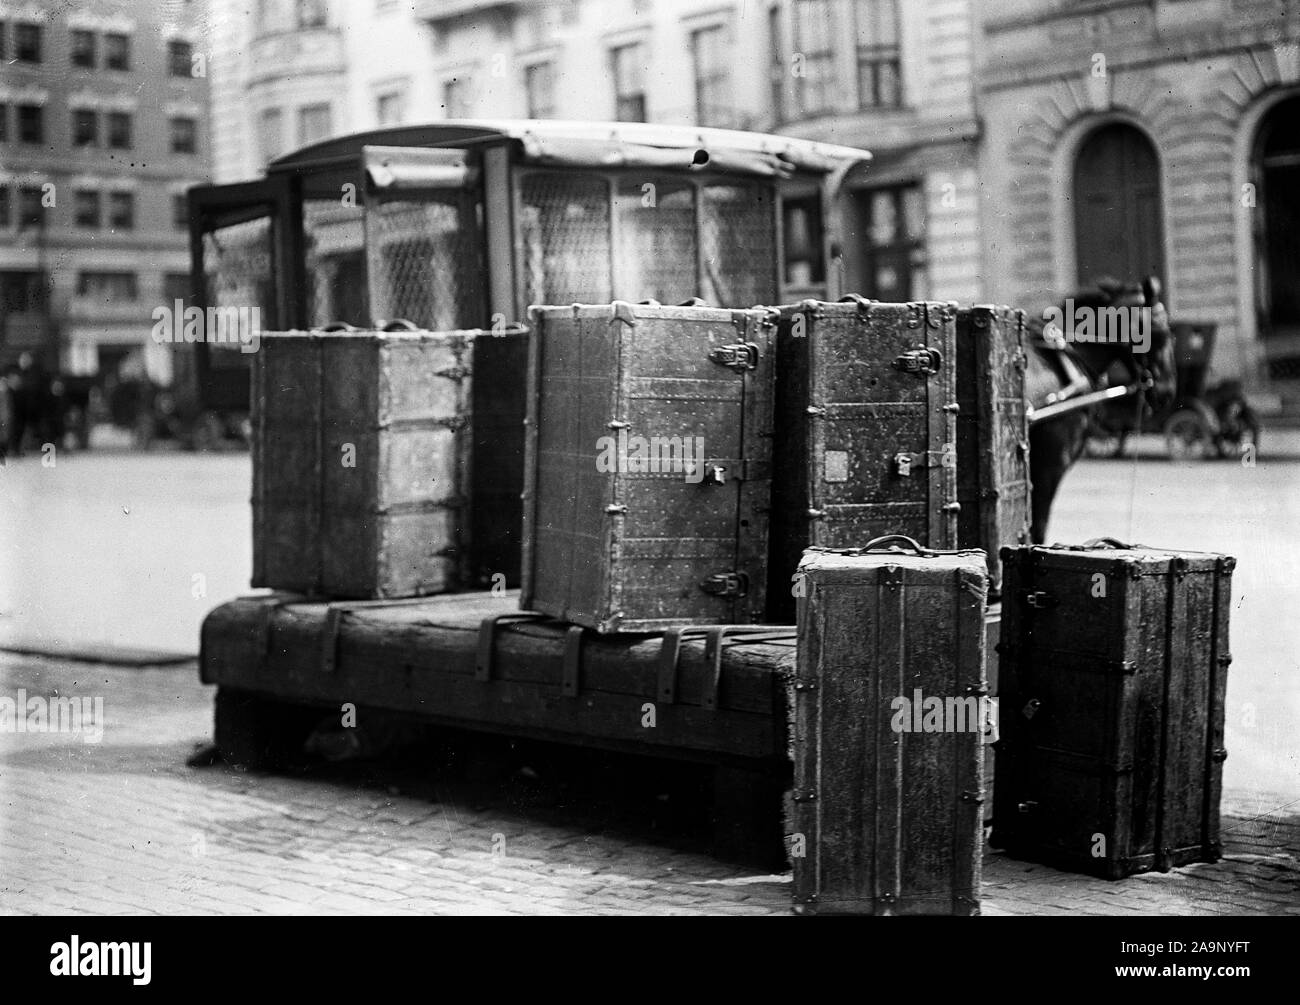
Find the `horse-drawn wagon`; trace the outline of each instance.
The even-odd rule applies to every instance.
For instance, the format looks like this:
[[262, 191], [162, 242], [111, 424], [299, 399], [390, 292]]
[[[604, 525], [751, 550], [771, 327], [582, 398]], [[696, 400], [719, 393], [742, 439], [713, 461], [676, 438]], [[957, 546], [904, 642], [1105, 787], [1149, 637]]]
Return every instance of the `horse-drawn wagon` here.
[[1094, 416], [1088, 432], [1088, 453], [1093, 456], [1122, 456], [1130, 436], [1139, 433], [1162, 435], [1169, 455], [1174, 460], [1241, 456], [1247, 448], [1259, 449], [1260, 424], [1243, 391], [1240, 381], [1228, 379], [1209, 384], [1208, 380], [1218, 327], [1213, 323], [1177, 322], [1171, 324], [1176, 368], [1176, 396], [1161, 409], [1145, 409], [1140, 401], [1111, 401]]

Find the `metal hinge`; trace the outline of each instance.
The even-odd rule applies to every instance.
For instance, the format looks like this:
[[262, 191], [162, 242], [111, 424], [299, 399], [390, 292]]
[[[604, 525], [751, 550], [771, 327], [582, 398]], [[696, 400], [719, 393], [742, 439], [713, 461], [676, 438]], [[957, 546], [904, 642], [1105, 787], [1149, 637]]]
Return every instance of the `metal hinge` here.
[[758, 364], [758, 346], [754, 343], [747, 342], [716, 347], [708, 352], [707, 357], [709, 361], [739, 371], [756, 369]]
[[939, 350], [931, 348], [919, 348], [902, 354], [895, 358], [891, 364], [893, 368], [902, 372], [915, 374], [921, 376], [928, 376], [938, 373], [942, 363], [942, 354]]
[[740, 572], [715, 573], [699, 583], [700, 589], [709, 594], [726, 597], [745, 597], [748, 592], [749, 580], [747, 574]]

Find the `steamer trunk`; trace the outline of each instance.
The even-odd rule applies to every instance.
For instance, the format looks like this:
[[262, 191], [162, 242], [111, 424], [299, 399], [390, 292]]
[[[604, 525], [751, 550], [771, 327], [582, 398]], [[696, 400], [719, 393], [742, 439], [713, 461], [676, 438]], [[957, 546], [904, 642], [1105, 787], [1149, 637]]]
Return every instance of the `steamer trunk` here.
[[[518, 580], [526, 337], [521, 329], [509, 332], [283, 333], [265, 335], [253, 362], [253, 585], [340, 598], [406, 597], [473, 587]], [[491, 375], [489, 380], [474, 380], [475, 371]]]
[[1098, 541], [1079, 548], [1031, 547], [1003, 550], [1004, 588], [1000, 673], [1001, 725], [993, 841], [1014, 855], [1112, 879], [1220, 857], [1219, 820], [1223, 748], [1232, 557], [1163, 550]]
[[953, 548], [958, 541], [957, 459], [956, 306], [943, 303], [884, 304], [859, 299], [841, 303], [807, 301], [780, 309], [777, 378], [771, 542], [768, 589], [768, 620], [790, 624], [796, 611], [790, 583], [805, 547], [857, 547], [882, 534], [904, 534], [934, 548]]
[[1024, 313], [1010, 308], [980, 305], [957, 311], [956, 326], [957, 465], [958, 545], [963, 548], [980, 548], [988, 555], [991, 594], [997, 595], [1001, 585], [1000, 548], [1028, 544], [1031, 507], [1031, 487], [1029, 473], [1029, 429], [1025, 393], [1026, 358]]
[[[862, 553], [808, 552], [801, 564], [795, 693], [793, 825], [804, 840], [802, 856], [793, 848], [795, 907], [805, 913], [978, 915], [982, 855], [983, 731], [987, 710], [984, 653], [984, 612], [988, 573], [982, 552], [914, 553], [897, 549]], [[922, 716], [928, 698], [940, 699], [944, 709], [938, 720]]]
[[618, 304], [612, 306], [534, 307], [530, 365], [531, 395], [526, 479], [522, 606], [602, 632], [646, 632], [686, 624], [738, 624], [763, 620], [772, 423], [772, 325], [766, 311]]

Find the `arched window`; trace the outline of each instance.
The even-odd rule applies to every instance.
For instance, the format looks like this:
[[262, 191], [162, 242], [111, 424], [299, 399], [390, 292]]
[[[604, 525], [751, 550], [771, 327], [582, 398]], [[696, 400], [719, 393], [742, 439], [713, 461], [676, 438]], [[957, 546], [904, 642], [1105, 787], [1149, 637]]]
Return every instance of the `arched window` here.
[[1158, 160], [1154, 146], [1141, 131], [1131, 125], [1116, 123], [1099, 127], [1083, 141], [1076, 158], [1073, 185], [1077, 278], [1080, 287], [1090, 287], [1102, 275], [1132, 282], [1151, 274], [1166, 279]]
[[1292, 97], [1278, 103], [1266, 114], [1260, 126], [1255, 147], [1251, 178], [1255, 188], [1254, 226], [1256, 257], [1258, 328], [1261, 337], [1271, 343], [1265, 349], [1273, 379], [1293, 379], [1300, 374], [1300, 97]]

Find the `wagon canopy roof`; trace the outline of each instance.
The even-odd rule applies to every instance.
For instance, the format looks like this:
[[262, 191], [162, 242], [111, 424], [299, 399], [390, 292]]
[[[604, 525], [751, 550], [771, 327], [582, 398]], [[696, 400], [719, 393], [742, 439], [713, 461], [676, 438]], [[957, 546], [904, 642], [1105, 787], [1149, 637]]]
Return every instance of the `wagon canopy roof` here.
[[366, 146], [470, 148], [516, 142], [526, 163], [583, 167], [635, 167], [684, 170], [701, 168], [763, 176], [787, 176], [797, 171], [820, 173], [838, 172], [870, 160], [871, 154], [865, 150], [777, 135], [698, 127], [616, 122], [575, 122], [544, 120], [448, 120], [435, 123], [379, 129], [323, 141], [277, 159], [268, 166], [270, 172], [310, 172], [339, 166], [343, 162], [361, 158]]

